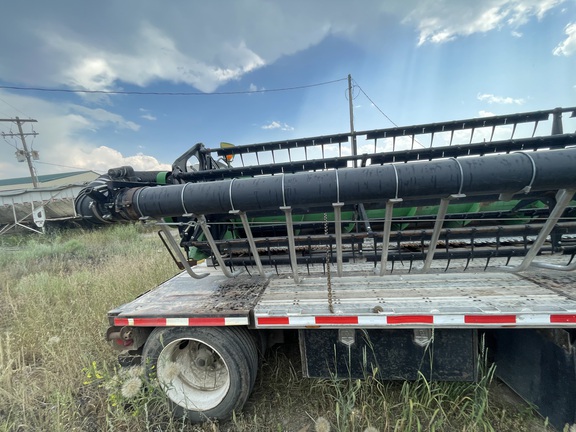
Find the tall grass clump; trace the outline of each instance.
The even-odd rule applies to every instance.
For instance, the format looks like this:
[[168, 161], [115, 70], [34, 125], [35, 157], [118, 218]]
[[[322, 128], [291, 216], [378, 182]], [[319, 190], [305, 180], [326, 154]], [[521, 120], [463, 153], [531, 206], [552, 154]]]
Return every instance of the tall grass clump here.
[[321, 417], [324, 425], [327, 420], [331, 431], [363, 431], [368, 430], [389, 431], [521, 431], [548, 430], [545, 421], [538, 418], [531, 408], [525, 405], [514, 405], [500, 397], [494, 397], [492, 392], [495, 387], [495, 365], [488, 363], [488, 354], [482, 342], [478, 362], [479, 378], [472, 382], [442, 382], [429, 380], [421, 372], [415, 381], [383, 381], [378, 378], [378, 369], [375, 365], [367, 366], [365, 354], [364, 379], [334, 377], [330, 379], [313, 379], [301, 391], [308, 394], [307, 401], [308, 413], [311, 418]]
[[106, 369], [114, 369], [116, 362], [115, 353], [104, 340], [107, 311], [133, 298], [175, 274], [175, 268], [169, 261], [161, 244], [138, 225], [119, 225], [96, 230], [77, 230], [51, 233], [45, 236], [31, 236], [20, 239], [16, 247], [2, 248], [0, 255], [0, 387], [0, 430], [64, 430], [92, 428], [96, 430], [106, 430], [108, 398], [98, 386], [87, 385], [83, 371], [95, 362]]

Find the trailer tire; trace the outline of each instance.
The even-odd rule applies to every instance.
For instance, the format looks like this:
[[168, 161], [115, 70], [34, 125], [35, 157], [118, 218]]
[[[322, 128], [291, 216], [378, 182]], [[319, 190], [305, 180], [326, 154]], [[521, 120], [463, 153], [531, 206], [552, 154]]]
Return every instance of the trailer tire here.
[[256, 378], [259, 366], [259, 358], [258, 349], [255, 338], [249, 332], [246, 328], [240, 327], [230, 327], [226, 329], [235, 334], [232, 336], [239, 342], [249, 363], [251, 374], [251, 379], [250, 392], [252, 391]]
[[212, 419], [224, 420], [229, 418], [235, 410], [240, 410], [248, 398], [255, 380], [258, 360], [255, 344], [245, 343], [250, 339], [247, 330], [215, 327], [157, 327], [150, 335], [143, 349], [143, 364], [150, 379], [157, 380], [160, 388], [167, 396], [174, 414], [178, 418], [185, 417], [196, 424]]

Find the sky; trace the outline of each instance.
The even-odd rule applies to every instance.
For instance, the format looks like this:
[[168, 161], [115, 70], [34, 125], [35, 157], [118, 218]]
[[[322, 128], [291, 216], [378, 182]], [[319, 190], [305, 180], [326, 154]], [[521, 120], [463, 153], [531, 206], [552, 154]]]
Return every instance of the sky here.
[[[239, 145], [345, 132], [350, 131], [347, 75], [352, 75], [354, 120], [356, 131], [431, 122], [576, 106], [576, 0], [360, 0], [290, 0], [173, 0], [169, 2], [138, 0], [80, 2], [76, 0], [22, 0], [4, 3], [0, 31], [0, 119], [36, 119], [23, 125], [28, 144], [41, 158], [33, 164], [38, 175], [85, 170], [103, 173], [110, 168], [129, 164], [138, 170], [169, 169], [173, 161], [198, 141], [213, 149], [223, 141]], [[19, 139], [5, 135], [18, 132], [15, 122], [0, 122], [0, 179], [30, 176], [27, 164], [16, 161], [15, 152], [22, 147]]]

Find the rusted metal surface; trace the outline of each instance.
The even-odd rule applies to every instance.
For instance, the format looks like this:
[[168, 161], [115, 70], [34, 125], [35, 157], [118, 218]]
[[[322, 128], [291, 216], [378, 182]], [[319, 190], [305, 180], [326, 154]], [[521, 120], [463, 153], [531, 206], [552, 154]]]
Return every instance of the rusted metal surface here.
[[124, 317], [183, 317], [206, 316], [247, 316], [249, 311], [253, 309], [268, 283], [267, 279], [256, 276], [240, 275], [234, 278], [227, 278], [218, 271], [210, 268], [203, 268], [201, 272], [210, 272], [210, 276], [200, 280], [193, 279], [185, 272], [181, 273], [131, 302], [124, 305], [109, 313], [110, 315]]
[[576, 272], [565, 272], [550, 270], [536, 270], [520, 274], [523, 278], [532, 282], [540, 286], [551, 290], [571, 298], [576, 298]]
[[258, 276], [251, 276], [244, 274], [228, 279], [221, 283], [213, 294], [210, 299], [213, 303], [213, 308], [215, 312], [243, 310], [252, 309], [258, 301], [268, 283], [268, 279]]

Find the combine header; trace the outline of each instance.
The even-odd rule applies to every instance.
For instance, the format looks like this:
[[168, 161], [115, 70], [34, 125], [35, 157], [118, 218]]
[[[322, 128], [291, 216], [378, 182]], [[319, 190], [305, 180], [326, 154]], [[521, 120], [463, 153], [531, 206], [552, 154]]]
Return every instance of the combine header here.
[[[78, 213], [95, 224], [140, 220], [157, 222], [165, 245], [183, 272], [130, 303], [109, 312], [108, 339], [127, 354], [141, 356], [144, 365], [155, 374], [178, 414], [197, 422], [210, 418], [227, 418], [247, 401], [257, 376], [258, 358], [269, 345], [282, 342], [287, 331], [298, 333], [305, 376], [357, 377], [376, 369], [381, 379], [414, 379], [420, 374], [434, 380], [474, 380], [477, 376], [479, 339], [486, 340], [497, 364], [496, 373], [558, 427], [576, 422], [576, 358], [573, 346], [576, 324], [576, 236], [576, 134], [563, 132], [562, 113], [576, 114], [576, 108], [550, 110], [239, 146], [223, 145], [212, 150], [198, 143], [174, 162], [171, 172], [135, 172], [130, 166], [112, 169], [85, 189], [75, 202]], [[361, 154], [352, 154], [351, 141], [358, 142]]]

